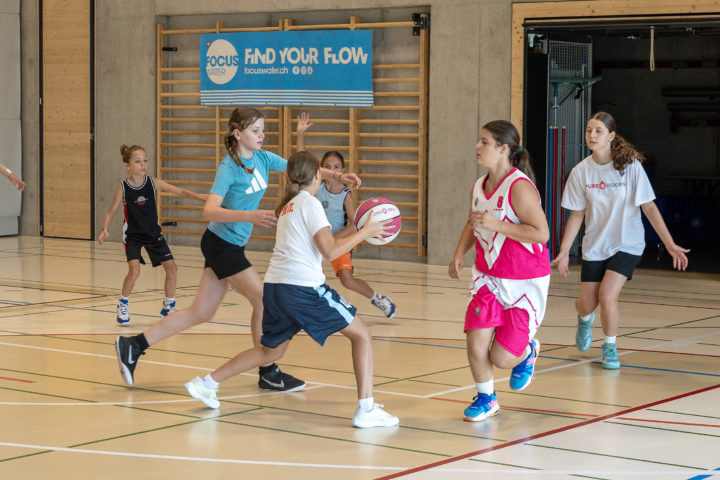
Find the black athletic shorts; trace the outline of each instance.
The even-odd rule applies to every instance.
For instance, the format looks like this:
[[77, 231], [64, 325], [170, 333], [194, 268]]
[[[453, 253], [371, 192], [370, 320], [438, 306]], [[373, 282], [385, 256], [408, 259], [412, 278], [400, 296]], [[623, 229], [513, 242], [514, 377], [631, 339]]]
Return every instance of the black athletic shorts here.
[[642, 257], [619, 251], [609, 258], [605, 260], [593, 261], [589, 261], [583, 260], [581, 270], [581, 282], [601, 282], [607, 269], [618, 273], [626, 277], [630, 280], [635, 269], [641, 258]]
[[141, 264], [146, 264], [141, 253], [142, 248], [144, 247], [151, 261], [153, 267], [159, 266], [163, 262], [174, 259], [168, 245], [163, 236], [161, 236], [151, 245], [128, 236], [125, 240], [125, 250], [127, 261], [136, 259], [140, 261]]
[[205, 267], [210, 267], [220, 280], [243, 271], [252, 266], [244, 254], [245, 247], [228, 242], [224, 240], [208, 229], [204, 233], [201, 240], [201, 250], [205, 258]]

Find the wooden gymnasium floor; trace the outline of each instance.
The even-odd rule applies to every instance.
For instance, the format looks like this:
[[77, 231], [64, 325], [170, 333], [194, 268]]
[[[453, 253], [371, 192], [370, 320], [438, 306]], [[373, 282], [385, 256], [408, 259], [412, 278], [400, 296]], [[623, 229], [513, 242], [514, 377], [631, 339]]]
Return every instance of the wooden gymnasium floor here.
[[[448, 279], [445, 267], [394, 262], [356, 261], [357, 274], [398, 302], [398, 316], [391, 321], [330, 278], [329, 283], [356, 303], [374, 335], [376, 400], [402, 420], [398, 428], [357, 430], [349, 424], [357, 404], [348, 341], [334, 336], [323, 349], [302, 334], [294, 340], [281, 366], [309, 383], [303, 393], [269, 394], [258, 390], [256, 372], [235, 378], [220, 387], [221, 409], [211, 410], [187, 396], [182, 383], [217, 366], [249, 345], [249, 304], [237, 293], [231, 291], [212, 322], [158, 344], [140, 359], [134, 388], [126, 387], [119, 374], [113, 344], [116, 335], [141, 331], [157, 321], [162, 296], [163, 270], [144, 267], [131, 300], [132, 324], [128, 327], [115, 326], [115, 301], [126, 267], [121, 245], [10, 236], [0, 242], [0, 478], [171, 478], [175, 479], [248, 478], [367, 479], [371, 478], [460, 479], [592, 478], [597, 479], [685, 479], [720, 478], [720, 336], [720, 276], [639, 271], [621, 295], [621, 371], [603, 371], [597, 361], [602, 332], [596, 327], [594, 348], [583, 354], [575, 349], [573, 299], [578, 289], [578, 270], [568, 278], [553, 277], [547, 318], [538, 335], [543, 345], [534, 383], [520, 394], [509, 390], [506, 370], [495, 374], [501, 414], [481, 424], [463, 423], [461, 413], [474, 394], [462, 329], [467, 282]], [[189, 305], [203, 264], [198, 248], [173, 248], [179, 267], [178, 305]], [[266, 269], [268, 254], [251, 252], [249, 256], [261, 273]]]

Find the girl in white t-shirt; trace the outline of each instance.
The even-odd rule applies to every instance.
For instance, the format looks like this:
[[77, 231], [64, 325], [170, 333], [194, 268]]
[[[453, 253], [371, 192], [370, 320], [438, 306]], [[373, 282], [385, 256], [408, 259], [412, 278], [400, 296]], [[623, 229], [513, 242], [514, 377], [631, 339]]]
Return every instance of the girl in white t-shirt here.
[[584, 219], [585, 229], [582, 246], [582, 261], [580, 295], [575, 304], [578, 315], [578, 326], [576, 334], [576, 345], [580, 351], [587, 351], [593, 342], [591, 329], [594, 319], [594, 311], [599, 304], [601, 308], [601, 320], [605, 341], [602, 347], [603, 369], [616, 369], [620, 367], [616, 346], [619, 317], [618, 297], [626, 281], [631, 279], [645, 247], [644, 234], [640, 210], [645, 214], [673, 259], [673, 267], [684, 271], [689, 263], [685, 253], [690, 251], [675, 244], [654, 201], [655, 195], [646, 174], [640, 163], [645, 158], [632, 145], [616, 133], [616, 122], [610, 114], [598, 111], [587, 123], [585, 137], [592, 154], [573, 168], [568, 179], [562, 199], [562, 207], [571, 210], [558, 254], [553, 262], [563, 277], [568, 275], [569, 251]]
[[385, 222], [379, 223], [370, 221], [360, 230], [340, 239], [334, 238], [320, 201], [315, 196], [321, 182], [320, 163], [316, 156], [306, 150], [292, 154], [287, 165], [287, 185], [276, 212], [278, 216], [276, 242], [264, 281], [262, 330], [261, 345], [243, 352], [203, 378], [196, 377], [185, 385], [190, 395], [202, 401], [211, 408], [220, 408], [216, 394], [219, 383], [251, 368], [277, 361], [284, 355], [293, 336], [302, 329], [322, 346], [332, 333], [338, 332], [350, 339], [358, 393], [359, 405], [352, 422], [355, 427], [396, 426], [400, 421], [373, 402], [373, 362], [372, 339], [367, 327], [356, 314], [356, 309], [326, 284], [322, 268], [322, 258], [335, 259], [368, 238], [382, 235], [387, 228]]

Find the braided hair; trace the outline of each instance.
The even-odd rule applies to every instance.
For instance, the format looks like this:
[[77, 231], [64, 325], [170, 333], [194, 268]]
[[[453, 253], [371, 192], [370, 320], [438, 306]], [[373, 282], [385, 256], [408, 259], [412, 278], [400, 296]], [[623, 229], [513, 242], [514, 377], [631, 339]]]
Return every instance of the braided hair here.
[[246, 173], [250, 174], [254, 173], [254, 169], [246, 167], [242, 160], [237, 153], [238, 142], [234, 135], [234, 131], [237, 130], [241, 132], [247, 128], [259, 119], [264, 118], [264, 115], [259, 110], [248, 107], [237, 107], [232, 112], [228, 121], [228, 130], [225, 136], [225, 146], [229, 154], [233, 159]]

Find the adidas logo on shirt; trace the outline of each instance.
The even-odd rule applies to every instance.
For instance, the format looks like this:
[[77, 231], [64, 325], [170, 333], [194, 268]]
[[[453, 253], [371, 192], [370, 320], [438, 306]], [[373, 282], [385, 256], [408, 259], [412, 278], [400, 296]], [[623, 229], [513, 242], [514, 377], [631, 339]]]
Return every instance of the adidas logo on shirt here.
[[254, 177], [251, 182], [251, 186], [246, 189], [245, 193], [250, 194], [258, 192], [266, 189], [267, 185], [265, 181], [262, 177], [257, 168], [254, 171]]

